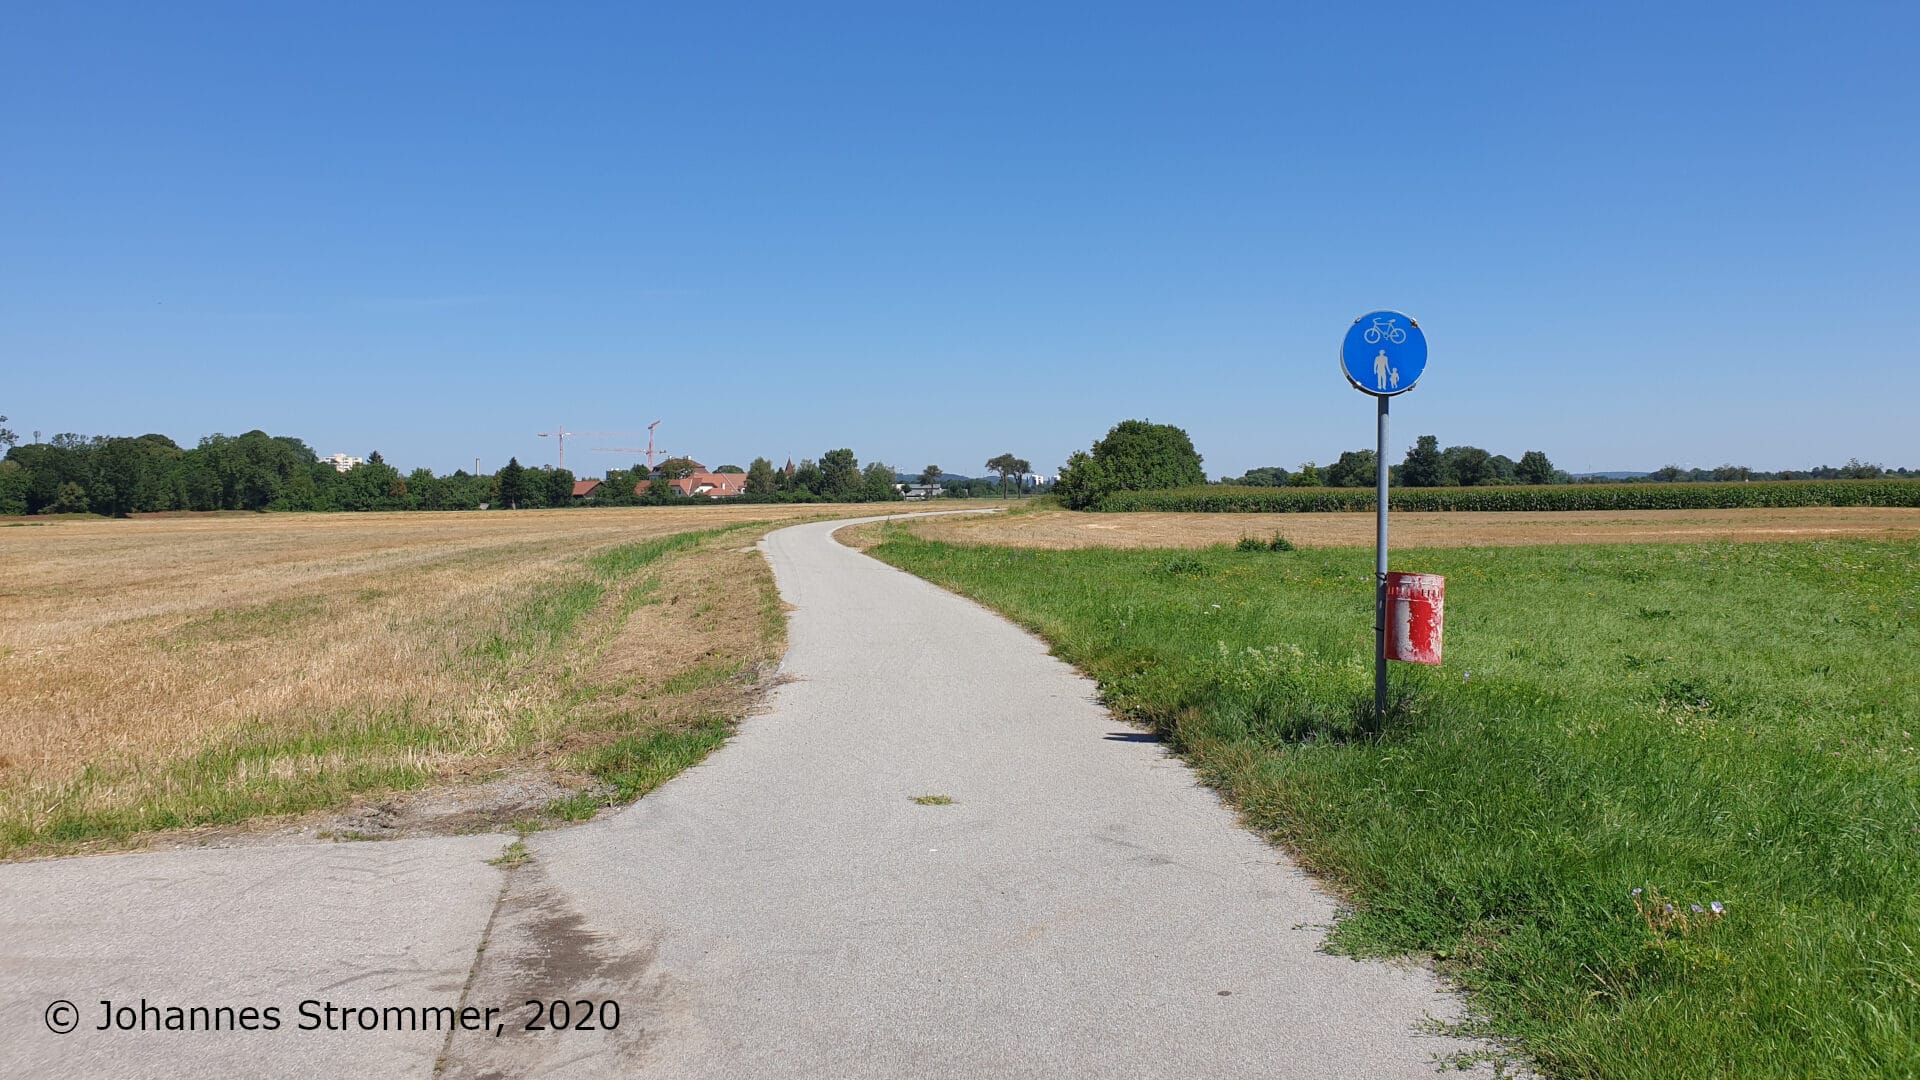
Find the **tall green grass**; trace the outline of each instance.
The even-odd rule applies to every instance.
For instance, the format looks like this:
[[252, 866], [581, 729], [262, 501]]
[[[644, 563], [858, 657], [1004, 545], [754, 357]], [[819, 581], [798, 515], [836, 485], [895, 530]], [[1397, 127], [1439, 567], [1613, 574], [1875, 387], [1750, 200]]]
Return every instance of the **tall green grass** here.
[[548, 811], [560, 819], [574, 821], [590, 818], [600, 809], [633, 801], [653, 791], [681, 771], [697, 763], [727, 740], [733, 728], [729, 718], [706, 718], [686, 728], [655, 731], [623, 737], [610, 744], [576, 755], [575, 765], [602, 782], [603, 788], [586, 790], [552, 804]]
[[1554, 1077], [1870, 1077], [1920, 1074], [1920, 543], [1865, 542], [1401, 551], [1395, 566], [1447, 575], [1446, 665], [1437, 669], [1395, 665], [1396, 710], [1381, 738], [1361, 735], [1371, 691], [1370, 551], [1049, 551], [950, 546], [898, 533], [871, 553], [1007, 612], [1096, 678], [1117, 710], [1154, 725], [1261, 828], [1355, 899], [1334, 940], [1355, 953], [1428, 953], [1467, 987], [1492, 1030], [1517, 1042]]
[[[1770, 508], [1781, 507], [1920, 506], [1920, 480], [1823, 480], [1738, 483], [1669, 483], [1520, 486], [1509, 485], [1448, 488], [1393, 488], [1388, 499], [1391, 509], [1415, 511], [1534, 511]], [[1377, 495], [1372, 488], [1285, 488], [1211, 485], [1168, 490], [1116, 492], [1103, 498], [1096, 509], [1103, 512], [1166, 511], [1236, 513], [1365, 511], [1374, 509]]]

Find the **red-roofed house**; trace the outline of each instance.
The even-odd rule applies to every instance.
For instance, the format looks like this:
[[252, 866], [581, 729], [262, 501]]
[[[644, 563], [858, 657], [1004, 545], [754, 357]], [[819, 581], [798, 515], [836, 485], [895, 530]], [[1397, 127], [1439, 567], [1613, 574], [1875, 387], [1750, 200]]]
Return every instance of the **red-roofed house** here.
[[694, 492], [698, 494], [705, 494], [713, 498], [729, 497], [744, 494], [747, 476], [742, 473], [719, 473], [701, 472], [690, 478], [695, 481]]
[[[747, 475], [740, 473], [711, 473], [702, 469], [684, 478], [667, 481], [677, 492], [685, 496], [704, 495], [710, 498], [724, 498], [744, 494]], [[643, 479], [635, 487], [636, 494], [644, 494], [653, 481]]]
[[572, 489], [572, 496], [575, 501], [583, 501], [592, 497], [603, 482], [599, 480], [575, 480]]

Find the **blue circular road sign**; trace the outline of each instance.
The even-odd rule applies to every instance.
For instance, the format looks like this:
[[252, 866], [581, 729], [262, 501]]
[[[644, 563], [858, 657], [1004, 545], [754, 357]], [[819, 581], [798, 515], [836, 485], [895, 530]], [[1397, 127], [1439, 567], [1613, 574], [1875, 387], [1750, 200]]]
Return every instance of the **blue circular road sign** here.
[[1424, 370], [1427, 359], [1427, 343], [1423, 332], [1412, 318], [1398, 311], [1374, 311], [1356, 320], [1343, 339], [1340, 356], [1344, 375], [1355, 388], [1374, 396], [1391, 396], [1412, 389]]

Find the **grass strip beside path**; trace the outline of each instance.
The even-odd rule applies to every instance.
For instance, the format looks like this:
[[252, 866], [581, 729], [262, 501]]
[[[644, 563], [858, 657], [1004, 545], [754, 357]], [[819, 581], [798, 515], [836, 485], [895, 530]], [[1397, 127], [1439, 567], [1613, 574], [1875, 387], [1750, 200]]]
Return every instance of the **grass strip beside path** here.
[[1335, 946], [1363, 954], [1426, 953], [1461, 982], [1495, 1034], [1519, 1042], [1551, 1075], [1567, 1077], [1864, 1077], [1920, 1074], [1920, 618], [1920, 544], [1857, 542], [1463, 549], [1396, 552], [1396, 567], [1448, 576], [1447, 664], [1437, 670], [1396, 665], [1397, 712], [1378, 739], [1360, 734], [1371, 688], [1371, 553], [1363, 550], [1034, 550], [946, 545], [894, 530], [869, 553], [996, 608], [1050, 640], [1058, 654], [1097, 678], [1113, 708], [1157, 728], [1260, 829], [1351, 896], [1356, 907], [1334, 930]]

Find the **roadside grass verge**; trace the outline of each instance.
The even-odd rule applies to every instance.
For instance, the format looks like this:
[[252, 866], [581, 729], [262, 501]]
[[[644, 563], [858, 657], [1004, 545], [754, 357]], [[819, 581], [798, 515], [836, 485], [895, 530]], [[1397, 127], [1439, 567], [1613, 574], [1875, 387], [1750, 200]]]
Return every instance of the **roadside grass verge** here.
[[1115, 710], [1155, 727], [1259, 828], [1353, 900], [1332, 941], [1355, 954], [1425, 953], [1466, 987], [1490, 1031], [1523, 1047], [1550, 1075], [1572, 1077], [1866, 1077], [1920, 1073], [1920, 625], [1920, 543], [1841, 542], [1414, 550], [1396, 553], [1394, 565], [1448, 576], [1447, 664], [1437, 670], [1395, 665], [1396, 711], [1378, 738], [1362, 733], [1371, 690], [1371, 553], [1363, 550], [1037, 550], [945, 545], [896, 529], [869, 553], [992, 606], [1050, 640], [1057, 653], [1097, 679]]
[[601, 808], [628, 803], [649, 793], [682, 770], [698, 762], [728, 739], [733, 723], [727, 718], [710, 718], [678, 730], [653, 731], [642, 735], [622, 736], [615, 741], [576, 756], [574, 765], [600, 782], [601, 787], [585, 790], [551, 805], [550, 812], [563, 820], [574, 821], [590, 818]]
[[[644, 794], [724, 741], [784, 641], [784, 621], [765, 562], [741, 543], [764, 531], [766, 523], [750, 522], [609, 545], [554, 562], [552, 570], [513, 589], [497, 605], [412, 616], [396, 609], [387, 628], [396, 641], [414, 642], [432, 675], [423, 688], [374, 705], [347, 704], [305, 715], [293, 710], [248, 719], [203, 744], [165, 755], [103, 754], [80, 769], [48, 781], [14, 771], [0, 780], [0, 858], [62, 853], [79, 847], [122, 844], [153, 830], [216, 826], [338, 807], [363, 794], [407, 791], [509, 768], [537, 768], [579, 792], [549, 808], [552, 821], [575, 820]], [[271, 635], [294, 617], [320, 631], [343, 599], [327, 596], [196, 618], [164, 646], [169, 653], [228, 646], [237, 636]]]

